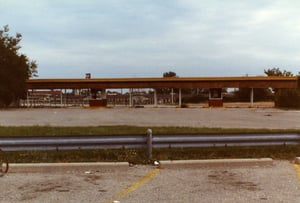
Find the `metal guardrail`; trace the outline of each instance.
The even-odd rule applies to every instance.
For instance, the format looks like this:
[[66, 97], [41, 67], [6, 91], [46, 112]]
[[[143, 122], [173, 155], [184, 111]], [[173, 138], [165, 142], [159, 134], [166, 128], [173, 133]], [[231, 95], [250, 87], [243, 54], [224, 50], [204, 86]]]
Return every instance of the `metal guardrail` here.
[[169, 135], [152, 135], [152, 131], [149, 129], [145, 135], [96, 136], [91, 136], [71, 137], [72, 136], [57, 137], [0, 137], [0, 149], [3, 151], [50, 150], [63, 150], [86, 149], [108, 149], [147, 148], [150, 158], [152, 153], [152, 148], [163, 148], [186, 147], [213, 147], [236, 146], [259, 146], [282, 145], [300, 145], [300, 133], [278, 134], [217, 134], [219, 135], [211, 134], [196, 134], [198, 135], [191, 134]]

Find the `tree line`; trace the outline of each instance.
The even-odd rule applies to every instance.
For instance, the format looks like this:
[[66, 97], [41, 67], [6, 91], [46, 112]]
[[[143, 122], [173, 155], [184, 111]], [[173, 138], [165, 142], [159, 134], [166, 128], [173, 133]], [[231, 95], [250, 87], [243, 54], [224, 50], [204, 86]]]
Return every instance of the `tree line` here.
[[30, 60], [26, 55], [19, 52], [20, 48], [21, 48], [20, 43], [22, 39], [22, 34], [18, 33], [14, 36], [9, 36], [9, 28], [6, 24], [0, 31], [0, 106], [5, 107], [13, 104], [17, 105], [19, 100], [26, 97], [26, 90], [27, 92], [26, 84], [26, 80], [31, 77], [37, 76], [37, 65], [36, 61]]

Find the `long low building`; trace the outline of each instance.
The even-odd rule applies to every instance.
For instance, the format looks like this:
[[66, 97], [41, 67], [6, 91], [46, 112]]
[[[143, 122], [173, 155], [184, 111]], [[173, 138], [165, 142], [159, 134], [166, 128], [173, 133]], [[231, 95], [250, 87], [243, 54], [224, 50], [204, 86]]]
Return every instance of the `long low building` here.
[[275, 88], [299, 88], [299, 77], [172, 77], [168, 78], [104, 78], [82, 79], [31, 79], [27, 80], [27, 89], [82, 89], [86, 88], [97, 89], [130, 88], [182, 88], [180, 89], [189, 88], [266, 88], [270, 87]]
[[[181, 106], [181, 89], [198, 88], [206, 88], [210, 89], [209, 96], [209, 106], [222, 106], [223, 104], [222, 88], [251, 88], [250, 99], [251, 105], [253, 105], [254, 92], [253, 88], [300, 88], [300, 77], [264, 77], [262, 76], [252, 77], [179, 77], [157, 78], [102, 78], [70, 79], [31, 79], [27, 80], [27, 90], [33, 90], [46, 89], [50, 90], [59, 89], [90, 89], [94, 101], [90, 100], [90, 105], [106, 105], [103, 101], [99, 101], [97, 97], [99, 91], [101, 91], [101, 99], [106, 99], [106, 89], [129, 89], [130, 95], [133, 88], [150, 88], [154, 89], [154, 104], [157, 105], [157, 100], [156, 89], [163, 88], [175, 88], [179, 89], [179, 106]], [[132, 105], [132, 97], [130, 96], [130, 105]]]

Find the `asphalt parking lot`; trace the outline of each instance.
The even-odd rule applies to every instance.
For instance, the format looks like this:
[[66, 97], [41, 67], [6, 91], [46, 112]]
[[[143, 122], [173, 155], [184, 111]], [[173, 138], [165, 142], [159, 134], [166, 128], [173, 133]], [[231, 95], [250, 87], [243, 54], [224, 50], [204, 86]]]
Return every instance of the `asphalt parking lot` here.
[[[89, 165], [82, 167], [56, 167], [55, 165], [44, 167], [37, 171], [25, 167], [17, 169], [12, 165], [8, 174], [0, 178], [0, 202], [111, 202], [115, 200], [122, 202], [226, 202], [300, 202], [300, 167], [288, 161], [276, 161], [271, 164], [263, 165], [257, 164], [221, 165], [195, 165], [191, 167], [163, 167], [159, 168], [147, 165], [129, 167], [127, 163], [120, 166], [93, 167]], [[0, 126], [91, 126], [112, 125], [161, 126], [217, 127], [226, 128], [249, 128], [300, 129], [300, 111], [288, 111], [269, 108], [189, 108], [185, 109], [171, 108], [143, 108], [139, 109], [129, 108], [94, 109], [88, 108], [47, 108], [43, 109], [18, 109], [0, 110]]]
[[186, 167], [185, 165], [159, 168], [148, 165], [140, 165], [130, 167], [126, 164], [110, 166], [93, 166], [89, 165], [78, 167], [74, 166], [70, 167], [63, 167], [59, 166], [51, 167], [20, 167], [12, 166], [10, 172], [4, 176], [0, 178], [0, 202], [5, 202], [9, 203], [18, 202], [109, 202], [118, 201], [123, 203], [130, 202], [220, 202], [273, 202], [286, 202], [295, 203], [300, 201], [299, 179], [299, 167], [288, 161], [272, 161], [271, 164], [242, 163], [231, 165], [230, 163], [213, 165], [197, 164]]
[[261, 128], [284, 129], [300, 129], [300, 111], [291, 110], [291, 111], [268, 108], [141, 108], [137, 109], [133, 108], [121, 107], [123, 108], [48, 108], [42, 108], [36, 109], [32, 108], [24, 109], [18, 109], [0, 110], [0, 126], [30, 126], [34, 125], [47, 126], [82, 126], [125, 125], [148, 126], [177, 126], [200, 127], [229, 128]]

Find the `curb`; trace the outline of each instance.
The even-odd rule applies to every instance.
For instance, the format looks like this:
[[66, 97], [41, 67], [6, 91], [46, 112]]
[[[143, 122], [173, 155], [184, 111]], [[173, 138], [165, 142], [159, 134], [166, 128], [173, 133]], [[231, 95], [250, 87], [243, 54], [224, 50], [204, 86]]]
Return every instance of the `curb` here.
[[[80, 163], [25, 163], [19, 164], [15, 163], [9, 164], [9, 173], [13, 173], [20, 172], [24, 173], [35, 172], [57, 172], [69, 170], [70, 171], [80, 170], [89, 171], [95, 171], [104, 169], [108, 169], [110, 170], [123, 168], [124, 169], [130, 167], [129, 162], [82, 162]], [[273, 160], [270, 158], [262, 158], [258, 159], [220, 159], [198, 160], [169, 160], [159, 161], [160, 165], [159, 167], [163, 169], [166, 168], [194, 168], [199, 167], [222, 166], [269, 166], [273, 164]], [[298, 162], [300, 165], [300, 156]]]
[[183, 160], [165, 161], [160, 161], [161, 167], [164, 168], [177, 168], [182, 167], [186, 168], [191, 167], [200, 167], [221, 166], [269, 166], [273, 164], [273, 159], [269, 158], [261, 158], [257, 159], [219, 159], [199, 160], [189, 160], [181, 161]]
[[130, 163], [126, 162], [81, 162], [79, 163], [25, 163], [19, 164], [15, 163], [9, 164], [9, 173], [24, 172], [56, 172], [69, 170], [70, 171], [80, 170], [89, 171], [95, 171], [101, 169], [128, 168]]

